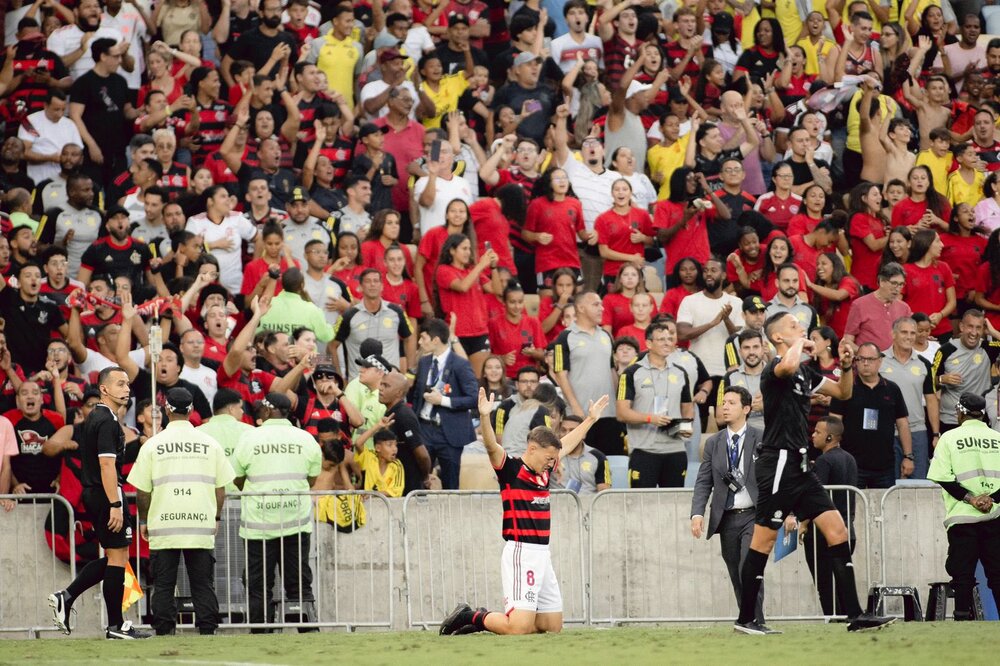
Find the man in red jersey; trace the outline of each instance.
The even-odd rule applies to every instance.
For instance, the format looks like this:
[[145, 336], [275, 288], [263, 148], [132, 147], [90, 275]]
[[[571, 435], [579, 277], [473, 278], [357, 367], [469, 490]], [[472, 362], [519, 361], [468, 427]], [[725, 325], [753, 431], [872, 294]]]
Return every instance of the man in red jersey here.
[[587, 418], [561, 441], [552, 429], [542, 426], [532, 429], [527, 438], [527, 447], [522, 458], [510, 457], [498, 443], [490, 421], [494, 397], [481, 388], [478, 403], [484, 443], [499, 482], [504, 510], [502, 536], [506, 542], [501, 560], [505, 610], [492, 612], [482, 608], [474, 610], [463, 602], [442, 622], [440, 635], [450, 635], [489, 631], [496, 634], [524, 634], [558, 632], [562, 629], [562, 599], [549, 551], [550, 520], [550, 473], [563, 457], [578, 446], [608, 405], [609, 396], [605, 395], [589, 404]]

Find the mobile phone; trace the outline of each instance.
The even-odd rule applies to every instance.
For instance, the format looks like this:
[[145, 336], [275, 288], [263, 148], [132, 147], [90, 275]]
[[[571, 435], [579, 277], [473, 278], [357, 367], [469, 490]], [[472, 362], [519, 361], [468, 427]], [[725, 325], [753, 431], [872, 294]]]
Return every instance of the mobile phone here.
[[525, 105], [525, 111], [529, 113], [537, 112], [542, 110], [542, 105], [540, 101], [536, 100], [528, 100]]
[[442, 143], [443, 142], [439, 139], [432, 141], [431, 147], [430, 156], [431, 161], [438, 162], [440, 159]]
[[484, 245], [486, 252], [488, 252], [492, 250], [492, 245], [491, 241], [485, 241]]

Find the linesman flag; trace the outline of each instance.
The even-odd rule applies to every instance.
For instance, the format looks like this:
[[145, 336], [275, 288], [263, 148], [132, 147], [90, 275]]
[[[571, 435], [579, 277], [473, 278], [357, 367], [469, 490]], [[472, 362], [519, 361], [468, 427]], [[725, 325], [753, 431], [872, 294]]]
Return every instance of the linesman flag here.
[[131, 606], [144, 596], [143, 592], [131, 566], [130, 562], [126, 562], [122, 609], [123, 614]]

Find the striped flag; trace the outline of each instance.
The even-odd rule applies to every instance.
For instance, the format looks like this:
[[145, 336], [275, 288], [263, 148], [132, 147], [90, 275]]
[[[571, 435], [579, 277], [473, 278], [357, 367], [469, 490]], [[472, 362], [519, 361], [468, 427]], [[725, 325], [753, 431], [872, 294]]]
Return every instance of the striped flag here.
[[127, 561], [125, 571], [124, 590], [122, 604], [122, 612], [127, 611], [129, 607], [135, 603], [144, 596], [144, 594], [129, 562]]

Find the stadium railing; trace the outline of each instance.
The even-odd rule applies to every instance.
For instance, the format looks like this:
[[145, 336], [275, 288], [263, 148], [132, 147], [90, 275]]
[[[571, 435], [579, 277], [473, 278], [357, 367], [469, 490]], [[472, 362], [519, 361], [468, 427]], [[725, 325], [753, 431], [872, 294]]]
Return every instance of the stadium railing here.
[[[22, 633], [37, 638], [41, 632], [58, 631], [53, 625], [46, 599], [48, 594], [67, 585], [76, 576], [76, 553], [74, 533], [79, 528], [73, 508], [65, 498], [56, 494], [13, 495], [0, 495], [0, 501], [7, 500], [17, 502], [11, 513], [0, 509], [0, 590], [18, 590], [17, 594], [2, 595], [0, 602], [0, 633]], [[46, 542], [57, 538], [64, 541], [68, 563], [61, 561]], [[59, 526], [65, 527], [65, 532], [59, 531]]]
[[[504, 542], [501, 536], [502, 515], [498, 491], [418, 491], [407, 496], [403, 502], [404, 560], [408, 627], [437, 628], [445, 615], [459, 602], [495, 609], [503, 607], [500, 560]], [[569, 491], [554, 490], [551, 495], [552, 525], [552, 559], [562, 593], [564, 620], [567, 624], [587, 624], [584, 508], [579, 496]]]
[[[736, 600], [725, 564], [721, 556], [718, 535], [709, 540], [693, 537], [690, 530], [691, 489], [608, 490], [593, 496], [587, 522], [589, 533], [589, 620], [591, 624], [617, 624], [683, 622], [731, 622], [737, 611]], [[764, 589], [768, 620], [824, 619], [817, 594], [803, 555], [797, 553], [767, 567]], [[857, 539], [854, 560], [864, 564], [856, 567], [859, 593], [865, 595], [872, 580], [871, 565], [870, 511], [867, 497], [855, 487], [829, 486], [831, 492], [850, 492], [856, 496], [856, 516], [848, 516], [855, 524]]]

